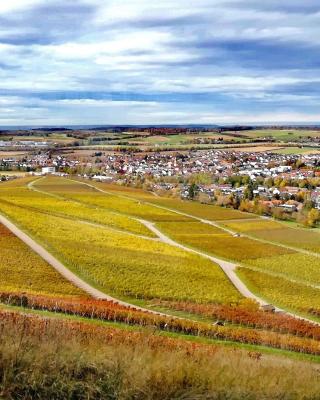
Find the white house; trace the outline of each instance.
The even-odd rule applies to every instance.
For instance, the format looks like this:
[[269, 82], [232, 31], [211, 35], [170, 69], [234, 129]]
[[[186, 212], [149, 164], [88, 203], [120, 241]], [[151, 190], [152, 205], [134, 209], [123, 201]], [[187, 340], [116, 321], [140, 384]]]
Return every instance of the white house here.
[[42, 175], [49, 174], [54, 174], [56, 172], [56, 168], [54, 167], [43, 167], [42, 170]]

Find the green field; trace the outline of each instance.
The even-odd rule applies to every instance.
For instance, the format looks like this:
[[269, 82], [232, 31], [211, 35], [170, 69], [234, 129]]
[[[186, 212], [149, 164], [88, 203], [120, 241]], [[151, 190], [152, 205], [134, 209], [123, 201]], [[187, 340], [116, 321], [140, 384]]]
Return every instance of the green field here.
[[292, 146], [280, 149], [273, 151], [274, 153], [283, 154], [289, 154], [287, 155], [294, 154], [312, 154], [319, 153], [320, 151], [320, 147], [290, 147]]
[[252, 130], [242, 131], [238, 133], [249, 138], [255, 138], [268, 137], [276, 139], [282, 141], [287, 142], [295, 140], [302, 138], [315, 137], [320, 137], [320, 131], [305, 130], [293, 129], [288, 130], [284, 129], [260, 129], [256, 130]]

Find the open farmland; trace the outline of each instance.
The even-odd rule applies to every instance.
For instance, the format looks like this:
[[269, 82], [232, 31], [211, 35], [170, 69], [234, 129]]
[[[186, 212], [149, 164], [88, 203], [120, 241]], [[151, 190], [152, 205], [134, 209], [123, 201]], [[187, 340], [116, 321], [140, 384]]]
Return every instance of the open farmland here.
[[123, 139], [131, 143], [135, 143], [143, 145], [147, 144], [150, 145], [177, 145], [192, 144], [195, 139], [197, 140], [201, 139], [205, 140], [206, 139], [219, 140], [217, 139], [229, 140], [233, 138], [230, 136], [214, 132], [202, 133], [200, 132], [196, 134], [187, 134], [165, 135], [149, 135], [145, 137], [131, 138], [126, 140], [125, 138]]
[[304, 155], [311, 154], [316, 154], [320, 153], [320, 147], [309, 147], [311, 146], [305, 147], [294, 147], [289, 146], [291, 147], [286, 147], [279, 149], [275, 149], [275, 151], [273, 152], [280, 154], [306, 154]]
[[257, 138], [268, 137], [285, 142], [289, 142], [301, 138], [315, 137], [319, 137], [320, 133], [319, 130], [313, 130], [291, 129], [260, 129], [256, 130], [245, 130], [241, 131], [241, 135], [243, 135], [248, 138], [254, 139]]

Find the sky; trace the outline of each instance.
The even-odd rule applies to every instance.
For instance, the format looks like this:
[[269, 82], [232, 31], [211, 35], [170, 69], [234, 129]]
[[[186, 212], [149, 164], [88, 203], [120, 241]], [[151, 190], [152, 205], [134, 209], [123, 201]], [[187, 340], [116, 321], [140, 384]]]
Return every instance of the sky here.
[[0, 4], [0, 126], [17, 125], [33, 125], [170, 124], [305, 124], [320, 123], [320, 0], [299, 1], [259, 0], [63, 0], [2, 0]]

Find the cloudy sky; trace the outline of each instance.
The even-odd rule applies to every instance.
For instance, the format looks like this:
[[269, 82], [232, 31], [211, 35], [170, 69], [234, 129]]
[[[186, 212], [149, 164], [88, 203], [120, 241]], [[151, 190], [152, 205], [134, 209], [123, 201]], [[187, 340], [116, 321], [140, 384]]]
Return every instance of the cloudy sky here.
[[157, 0], [2, 0], [0, 4], [0, 125], [125, 124], [187, 123], [214, 124], [251, 123], [320, 123], [320, 0], [291, 0], [286, 2], [277, 0]]

